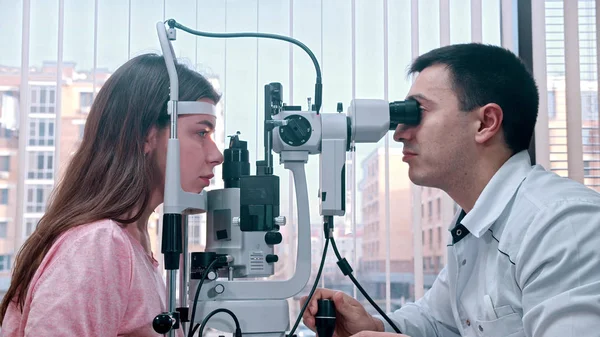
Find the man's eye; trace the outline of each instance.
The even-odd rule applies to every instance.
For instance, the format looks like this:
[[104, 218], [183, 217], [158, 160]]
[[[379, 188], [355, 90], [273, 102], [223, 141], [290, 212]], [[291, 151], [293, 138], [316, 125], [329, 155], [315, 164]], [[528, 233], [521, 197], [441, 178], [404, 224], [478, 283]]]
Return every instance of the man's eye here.
[[208, 136], [209, 135], [209, 131], [199, 131], [198, 134], [199, 136], [204, 137]]

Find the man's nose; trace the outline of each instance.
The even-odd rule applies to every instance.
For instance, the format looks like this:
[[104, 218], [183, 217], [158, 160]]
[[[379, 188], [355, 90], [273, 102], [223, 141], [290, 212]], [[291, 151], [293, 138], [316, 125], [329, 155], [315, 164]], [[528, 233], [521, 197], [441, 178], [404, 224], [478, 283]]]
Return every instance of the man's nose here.
[[404, 124], [398, 124], [395, 130], [394, 135], [393, 137], [396, 142], [400, 142], [404, 140], [409, 140], [413, 138], [414, 134], [415, 126]]

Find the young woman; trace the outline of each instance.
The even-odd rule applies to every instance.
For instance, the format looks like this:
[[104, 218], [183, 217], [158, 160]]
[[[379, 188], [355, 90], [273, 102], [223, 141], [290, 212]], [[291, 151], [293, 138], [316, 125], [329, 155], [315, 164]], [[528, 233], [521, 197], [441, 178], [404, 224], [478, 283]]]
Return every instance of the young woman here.
[[[16, 258], [10, 287], [0, 306], [1, 336], [157, 336], [152, 327], [152, 321], [157, 314], [166, 311], [166, 289], [151, 250], [147, 225], [149, 215], [163, 202], [167, 141], [170, 135], [170, 117], [167, 112], [169, 96], [169, 77], [162, 56], [147, 54], [132, 59], [119, 68], [107, 81], [97, 95], [87, 119], [82, 142], [69, 164], [37, 228], [24, 244]], [[208, 186], [215, 166], [222, 163], [223, 157], [212, 138], [216, 117], [208, 115], [184, 115], [178, 118], [178, 133], [181, 155], [181, 184], [185, 191], [198, 193]], [[177, 65], [180, 101], [200, 101], [217, 104], [221, 97], [203, 76], [181, 65]]]

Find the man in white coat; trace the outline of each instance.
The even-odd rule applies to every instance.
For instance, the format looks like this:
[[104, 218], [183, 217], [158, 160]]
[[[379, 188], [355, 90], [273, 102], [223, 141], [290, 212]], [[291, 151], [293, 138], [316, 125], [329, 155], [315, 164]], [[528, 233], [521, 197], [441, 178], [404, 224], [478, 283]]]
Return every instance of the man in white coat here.
[[[393, 138], [404, 144], [403, 159], [409, 166], [409, 178], [417, 185], [439, 188], [447, 193], [461, 208], [449, 226], [448, 262], [424, 297], [389, 314], [390, 319], [403, 334], [414, 337], [496, 336], [509, 337], [574, 337], [600, 335], [600, 194], [579, 183], [531, 165], [528, 148], [537, 118], [539, 96], [535, 82], [529, 71], [515, 55], [500, 47], [471, 43], [435, 49], [417, 58], [411, 66], [410, 73], [418, 74], [407, 97], [419, 101], [423, 118], [418, 126], [398, 125]], [[333, 299], [337, 312], [335, 336], [398, 336], [387, 320], [368, 314], [359, 302], [346, 294], [327, 289], [317, 289], [304, 315], [305, 324], [314, 330], [318, 299]]]

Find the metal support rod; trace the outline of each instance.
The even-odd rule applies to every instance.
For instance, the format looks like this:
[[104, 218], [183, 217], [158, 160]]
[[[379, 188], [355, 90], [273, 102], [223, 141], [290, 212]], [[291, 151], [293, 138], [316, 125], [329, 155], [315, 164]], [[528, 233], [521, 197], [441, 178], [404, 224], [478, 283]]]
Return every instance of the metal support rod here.
[[[176, 298], [176, 270], [167, 270], [167, 279], [168, 299], [167, 298], [168, 304], [168, 312], [175, 312]], [[175, 330], [171, 329], [169, 332], [169, 337], [175, 337]]]
[[[179, 281], [179, 307], [184, 308], [188, 308], [188, 278], [189, 274], [188, 259], [188, 216], [183, 214], [182, 219], [182, 253], [180, 257]], [[186, 323], [181, 322], [181, 327], [182, 331], [187, 332]], [[191, 323], [190, 326], [194, 326]]]

